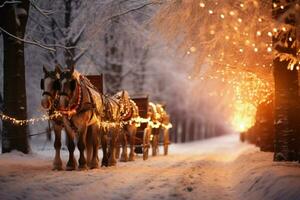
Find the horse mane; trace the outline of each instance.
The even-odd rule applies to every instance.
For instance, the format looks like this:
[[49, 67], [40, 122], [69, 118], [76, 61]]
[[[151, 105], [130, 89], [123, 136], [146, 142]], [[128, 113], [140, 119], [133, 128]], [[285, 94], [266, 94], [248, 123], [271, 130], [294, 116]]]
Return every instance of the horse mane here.
[[154, 103], [150, 102], [149, 101], [149, 106], [151, 106], [153, 110], [154, 113], [157, 113], [156, 105]]
[[100, 92], [96, 86], [92, 84], [90, 80], [85, 76], [81, 74], [81, 73], [76, 70], [74, 70], [73, 75], [75, 79], [79, 82], [82, 82], [85, 86], [98, 92], [99, 94]]

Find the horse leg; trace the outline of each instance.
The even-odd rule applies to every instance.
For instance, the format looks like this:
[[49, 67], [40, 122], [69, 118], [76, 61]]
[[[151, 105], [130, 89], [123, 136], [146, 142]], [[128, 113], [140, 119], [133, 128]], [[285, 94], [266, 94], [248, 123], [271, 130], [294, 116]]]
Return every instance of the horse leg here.
[[164, 155], [168, 155], [168, 151], [169, 139], [169, 133], [168, 129], [164, 129]]
[[85, 152], [86, 146], [86, 141], [87, 127], [84, 127], [80, 130], [79, 135], [78, 144], [77, 144], [80, 154], [78, 162], [79, 162], [79, 170], [86, 170], [87, 168], [87, 163], [84, 152]]
[[101, 143], [103, 155], [102, 162], [101, 166], [106, 166], [107, 168], [108, 164], [108, 157], [107, 146], [107, 142], [108, 140], [106, 131], [102, 130], [100, 131], [101, 137]]
[[93, 146], [93, 137], [92, 128], [90, 127], [89, 126], [87, 130], [86, 141], [86, 150], [87, 164], [90, 168], [91, 163]]
[[151, 132], [151, 127], [148, 126], [148, 127], [144, 129], [143, 140], [143, 160], [147, 160], [148, 158], [149, 151], [150, 145], [150, 137], [152, 130]]
[[75, 138], [74, 134], [71, 133], [66, 130], [67, 136], [67, 145], [69, 153], [69, 159], [66, 166], [66, 170], [71, 171], [71, 170], [75, 170], [77, 165], [76, 158], [75, 160], [74, 154], [75, 148], [75, 144], [74, 140]]
[[93, 169], [98, 168], [99, 166], [98, 150], [99, 148], [99, 140], [98, 136], [99, 132], [99, 128], [98, 125], [94, 125], [91, 127], [92, 141], [92, 159], [90, 164], [90, 168]]
[[157, 130], [159, 129], [153, 128], [152, 131], [152, 142], [151, 140], [152, 148], [152, 156], [156, 156], [157, 154], [157, 137], [158, 135]]
[[55, 124], [54, 125], [55, 139], [54, 145], [55, 151], [55, 157], [53, 161], [53, 170], [62, 170], [62, 161], [60, 155], [61, 145], [62, 147], [61, 140], [61, 133], [62, 127]]
[[136, 128], [135, 124], [131, 125], [130, 126], [130, 148], [129, 161], [133, 161], [136, 159], [134, 158], [135, 156], [134, 152], [135, 148], [135, 141], [137, 128]]
[[122, 152], [120, 161], [125, 162], [129, 161], [128, 160], [127, 149], [127, 137], [126, 132], [127, 132], [126, 130], [122, 128], [121, 132], [122, 148]]
[[116, 143], [117, 137], [119, 133], [119, 130], [113, 129], [112, 131], [112, 135], [110, 143], [110, 144], [109, 150], [110, 149], [109, 153], [110, 151], [109, 155], [108, 166], [115, 166], [117, 162], [116, 159], [115, 155], [116, 153]]
[[121, 142], [122, 142], [120, 137], [116, 138], [116, 156], [115, 154], [117, 160], [118, 159], [120, 158], [120, 154]]

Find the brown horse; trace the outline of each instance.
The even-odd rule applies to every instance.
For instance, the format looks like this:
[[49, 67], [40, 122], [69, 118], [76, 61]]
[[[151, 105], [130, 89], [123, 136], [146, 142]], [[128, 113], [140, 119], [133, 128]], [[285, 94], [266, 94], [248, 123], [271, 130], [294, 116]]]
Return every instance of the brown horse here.
[[[92, 147], [90, 167], [93, 168], [98, 167], [98, 152], [99, 142], [98, 137], [100, 132], [103, 154], [102, 165], [107, 166], [116, 165], [115, 152], [115, 141], [117, 134], [119, 131], [118, 123], [120, 118], [118, 104], [112, 99], [100, 94], [87, 78], [81, 75], [71, 67], [72, 68], [63, 70], [60, 76], [60, 82], [61, 86], [59, 102], [60, 112], [64, 115], [63, 120], [67, 130], [68, 129], [74, 133], [73, 135], [78, 137], [78, 148], [80, 152], [79, 165], [79, 169], [85, 169], [89, 160], [90, 150], [87, 148], [87, 159], [85, 157], [84, 152], [87, 146], [86, 142], [92, 142]], [[109, 132], [112, 135], [110, 145], [109, 151], [107, 154], [107, 136]], [[111, 126], [107, 127], [101, 126], [108, 121], [117, 124], [116, 126]], [[87, 139], [88, 136], [91, 139]]]
[[[41, 82], [40, 86], [42, 91], [43, 91], [42, 95], [41, 102], [42, 107], [48, 111], [49, 116], [52, 116], [54, 113], [58, 108], [58, 98], [57, 94], [59, 89], [59, 83], [58, 76], [60, 71], [58, 65], [55, 67], [55, 71], [48, 71], [46, 67], [44, 65], [43, 68], [44, 76], [41, 80]], [[55, 157], [53, 161], [53, 170], [62, 170], [62, 161], [60, 155], [61, 145], [61, 132], [63, 128], [63, 125], [62, 118], [57, 116], [56, 117], [51, 119], [50, 121], [53, 127], [55, 135], [55, 139], [54, 146], [56, 153], [55, 152]]]
[[[70, 132], [70, 140], [67, 145], [73, 150], [69, 153], [73, 159], [71, 160], [70, 167], [75, 168], [76, 166], [76, 162], [74, 158], [75, 142], [75, 138], [76, 136], [78, 141], [77, 145], [80, 153], [79, 161], [79, 169], [84, 170], [89, 165], [90, 168], [98, 168], [98, 151], [99, 143], [98, 134], [100, 130], [99, 128], [98, 121], [95, 111], [94, 106], [95, 97], [91, 95], [97, 93], [91, 85], [89, 81], [78, 73], [79, 72], [74, 71], [74, 66], [69, 69], [61, 70], [60, 77], [60, 84], [61, 86], [59, 94], [59, 110], [62, 115], [63, 113], [63, 120], [65, 128]], [[87, 154], [87, 158], [85, 158], [85, 149]]]
[[[118, 93], [114, 96], [117, 99], [120, 106], [120, 112], [122, 124], [123, 124], [118, 140], [116, 156], [118, 159], [120, 150], [120, 144], [118, 143], [121, 143], [122, 148], [122, 152], [121, 156], [120, 161], [125, 162], [130, 161], [134, 161], [134, 156], [135, 140], [137, 129], [136, 122], [133, 120], [136, 119], [139, 115], [139, 111], [134, 101], [131, 100], [127, 91], [123, 91]], [[128, 160], [127, 145], [128, 144], [127, 140], [129, 137], [130, 149], [129, 158]]]
[[168, 146], [170, 142], [169, 141], [169, 128], [171, 128], [170, 120], [170, 116], [169, 116], [164, 108], [161, 104], [156, 104], [157, 113], [159, 114], [159, 118], [158, 120], [160, 123], [160, 128], [162, 129], [163, 133], [163, 139], [164, 151], [164, 155], [168, 155]]

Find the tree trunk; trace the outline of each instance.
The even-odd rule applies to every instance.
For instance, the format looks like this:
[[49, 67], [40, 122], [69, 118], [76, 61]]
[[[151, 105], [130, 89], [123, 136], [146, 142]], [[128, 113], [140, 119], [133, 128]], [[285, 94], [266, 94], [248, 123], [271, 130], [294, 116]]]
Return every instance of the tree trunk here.
[[189, 141], [194, 141], [195, 139], [195, 120], [196, 119], [192, 118], [189, 125], [189, 132], [188, 130], [189, 137]]
[[298, 75], [296, 70], [292, 71], [288, 70], [287, 67], [288, 63], [285, 61], [281, 62], [277, 58], [274, 62], [274, 68], [275, 90], [275, 151], [274, 160], [276, 161], [285, 160], [290, 161], [297, 160], [298, 149], [297, 147], [298, 121], [298, 113], [299, 109], [298, 102]]
[[[72, 0], [65, 0], [65, 28], [67, 31], [68, 32], [70, 28], [71, 23], [72, 7]], [[71, 49], [66, 49], [64, 53], [65, 54], [65, 58], [66, 66], [69, 67], [74, 66], [75, 64], [74, 59], [75, 53], [75, 49], [73, 48]], [[69, 35], [67, 35], [65, 43], [66, 47], [71, 47], [75, 45], [72, 40], [72, 37], [69, 37]]]
[[183, 117], [181, 119], [181, 126], [182, 130], [181, 131], [181, 142], [184, 143], [186, 142], [186, 134], [187, 120], [184, 114]]
[[106, 71], [105, 78], [107, 93], [112, 94], [113, 94], [121, 89], [122, 79], [122, 74], [123, 68], [122, 64], [123, 60], [123, 53], [118, 49], [117, 45], [117, 41], [115, 28], [119, 25], [119, 21], [120, 20], [116, 19], [112, 21], [111, 27], [109, 31], [109, 33], [105, 34], [105, 42], [106, 48], [105, 61], [105, 65]]
[[[4, 69], [4, 87], [3, 91], [4, 97], [4, 113], [18, 119], [27, 119], [26, 98], [25, 71], [24, 56], [24, 43], [11, 37], [4, 33], [2, 33], [3, 37], [4, 61], [3, 65]], [[29, 1], [24, 0], [16, 5], [7, 5], [0, 9], [0, 26], [10, 33], [20, 38], [24, 38], [29, 9]], [[28, 154], [29, 150], [27, 136], [27, 125], [20, 126], [16, 126], [4, 120], [3, 126], [2, 149], [3, 153], [13, 150], [18, 150]]]
[[[276, 58], [273, 62], [273, 70], [275, 86], [275, 112], [275, 148], [274, 161], [283, 161], [281, 160], [291, 161], [298, 160], [299, 132], [299, 128], [300, 120], [298, 116], [299, 110], [299, 97], [298, 93], [299, 89], [298, 82], [298, 73], [295, 69], [291, 71], [287, 69], [289, 63], [285, 60], [281, 62], [279, 58]], [[296, 28], [291, 28], [290, 30], [285, 32], [282, 30], [280, 38], [273, 37], [273, 42], [276, 49], [279, 52], [296, 56], [297, 51], [297, 47], [292, 45], [297, 38], [292, 38], [292, 33], [296, 33]], [[285, 23], [290, 25], [290, 27], [296, 27], [296, 20], [295, 16], [291, 15], [285, 15], [286, 9], [273, 10], [273, 15], [276, 21], [279, 17], [284, 17]], [[282, 42], [283, 40], [287, 41], [286, 44]], [[272, 1], [276, 3], [275, 0]], [[292, 40], [288, 39], [291, 38]]]

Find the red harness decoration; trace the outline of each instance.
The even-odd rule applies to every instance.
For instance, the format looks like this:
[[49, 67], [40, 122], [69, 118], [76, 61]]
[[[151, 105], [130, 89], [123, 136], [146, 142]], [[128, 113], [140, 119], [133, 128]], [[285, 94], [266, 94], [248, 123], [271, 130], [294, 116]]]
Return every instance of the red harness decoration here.
[[80, 108], [82, 101], [82, 90], [80, 85], [77, 81], [77, 94], [78, 92], [77, 99], [77, 103], [71, 106], [70, 107], [69, 109], [65, 109], [57, 111], [64, 115], [68, 115], [68, 117], [70, 117], [78, 112], [79, 107]]

